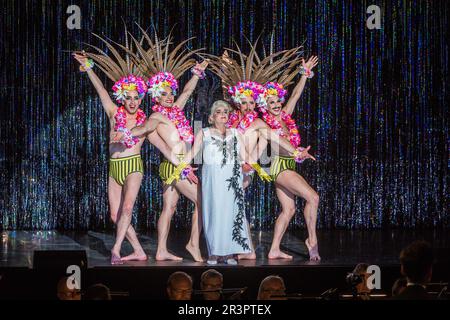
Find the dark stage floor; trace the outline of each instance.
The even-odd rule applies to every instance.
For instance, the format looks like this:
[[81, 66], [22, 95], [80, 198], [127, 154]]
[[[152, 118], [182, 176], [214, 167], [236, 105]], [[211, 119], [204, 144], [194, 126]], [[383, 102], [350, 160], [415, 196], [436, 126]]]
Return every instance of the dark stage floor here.
[[[278, 274], [285, 279], [288, 292], [299, 292], [313, 294], [319, 294], [330, 288], [348, 289], [345, 278], [358, 262], [363, 262], [380, 266], [382, 273], [382, 288], [388, 293], [393, 283], [400, 275], [398, 256], [402, 248], [414, 240], [421, 239], [429, 241], [435, 250], [436, 264], [433, 273], [433, 282], [447, 282], [450, 278], [450, 230], [393, 230], [351, 231], [345, 230], [324, 231], [318, 230], [319, 246], [322, 262], [309, 262], [305, 242], [306, 230], [289, 231], [284, 240], [282, 249], [295, 257], [292, 261], [282, 260], [268, 260], [266, 256], [271, 242], [272, 232], [253, 232], [253, 241], [256, 247], [257, 261], [240, 261], [238, 266], [218, 265], [213, 267], [223, 273], [225, 281], [224, 285], [229, 288], [248, 287], [247, 298], [255, 298], [260, 280], [270, 274]], [[57, 280], [53, 279], [44, 283], [42, 279], [54, 276], [41, 270], [33, 270], [33, 250], [86, 250], [88, 263], [85, 280], [87, 285], [95, 283], [106, 283], [113, 291], [124, 292], [131, 298], [165, 299], [165, 284], [170, 273], [179, 270], [187, 272], [194, 278], [194, 288], [198, 288], [201, 273], [209, 267], [204, 263], [195, 263], [184, 248], [189, 236], [188, 232], [174, 230], [169, 237], [169, 249], [185, 259], [181, 262], [156, 262], [154, 258], [157, 243], [156, 232], [138, 235], [140, 240], [150, 259], [144, 262], [129, 262], [120, 266], [110, 266], [109, 261], [109, 251], [113, 244], [114, 234], [110, 232], [6, 231], [2, 231], [0, 273], [3, 277], [3, 287], [9, 287], [6, 298], [17, 297], [21, 298], [25, 291], [28, 298], [42, 297], [42, 285], [48, 285], [49, 298], [54, 294], [54, 286]], [[131, 247], [126, 241], [122, 254], [131, 253]], [[202, 252], [206, 256], [205, 244], [202, 240]]]
[[[359, 262], [382, 265], [397, 265], [400, 250], [409, 243], [417, 239], [424, 239], [430, 242], [442, 258], [450, 259], [450, 233], [446, 230], [429, 230], [413, 231], [409, 230], [373, 231], [318, 231], [319, 245], [322, 262], [314, 262], [308, 261], [307, 249], [303, 241], [306, 237], [306, 233], [301, 230], [288, 232], [282, 243], [282, 249], [295, 257], [292, 261], [280, 260], [268, 260], [266, 256], [272, 239], [272, 232], [266, 231], [256, 231], [252, 233], [257, 255], [257, 261], [242, 261], [238, 264], [242, 266], [287, 265], [293, 266], [310, 265], [353, 265]], [[114, 233], [94, 232], [20, 231], [3, 231], [0, 267], [32, 267], [32, 259], [34, 250], [86, 250], [88, 258], [88, 268], [109, 266], [109, 251], [114, 242]], [[154, 259], [157, 241], [156, 231], [148, 234], [139, 234], [139, 238], [150, 259], [145, 262], [127, 262], [125, 266], [155, 267], [160, 266], [205, 266], [205, 264], [194, 262], [184, 247], [189, 236], [188, 232], [177, 231], [171, 233], [168, 244], [170, 250], [174, 253], [183, 257], [185, 261], [179, 262], [159, 262]], [[131, 253], [131, 246], [125, 241], [122, 254]], [[206, 257], [206, 248], [202, 240], [202, 252]], [[112, 266], [119, 268], [123, 266]]]

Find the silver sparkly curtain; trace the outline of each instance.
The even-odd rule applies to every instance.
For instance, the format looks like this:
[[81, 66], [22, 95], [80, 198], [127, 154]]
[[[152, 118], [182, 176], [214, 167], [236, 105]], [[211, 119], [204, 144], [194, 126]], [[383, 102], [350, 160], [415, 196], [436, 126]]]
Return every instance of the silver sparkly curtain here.
[[[299, 171], [320, 195], [319, 226], [323, 228], [356, 228], [449, 226], [448, 193], [449, 142], [448, 127], [448, 6], [446, 1], [324, 1], [282, 1], [278, 0], [228, 1], [2, 1], [0, 46], [1, 58], [0, 183], [0, 229], [110, 229], [107, 199], [107, 142], [108, 122], [93, 88], [84, 74], [80, 74], [68, 50], [85, 48], [84, 42], [102, 45], [90, 33], [94, 32], [122, 42], [124, 21], [133, 33], [139, 33], [134, 21], [146, 27], [154, 25], [160, 34], [166, 35], [174, 25], [175, 41], [196, 35], [189, 47], [205, 47], [208, 52], [218, 54], [234, 40], [245, 50], [249, 48], [244, 36], [253, 41], [262, 32], [266, 44], [271, 32], [275, 32], [274, 44], [277, 50], [305, 43], [305, 55], [316, 54], [321, 58], [315, 77], [309, 81], [294, 114], [299, 125], [303, 145], [311, 145], [316, 161], [302, 164]], [[132, 220], [141, 231], [154, 228], [161, 206], [161, 184], [156, 174], [160, 154], [147, 143], [142, 152], [145, 161], [146, 172]], [[254, 229], [272, 228], [279, 207], [272, 186], [255, 180], [247, 193], [247, 213]], [[205, 119], [204, 115], [212, 101], [221, 95], [217, 79], [208, 73], [208, 79], [200, 84], [187, 108], [187, 115], [192, 121]], [[367, 7], [372, 4], [381, 7], [382, 27], [379, 31], [366, 29]], [[178, 228], [189, 227], [192, 207], [184, 198], [179, 204], [174, 223]], [[68, 5], [77, 5], [81, 12], [81, 29], [70, 30], [66, 26]], [[304, 227], [302, 209], [305, 201], [298, 199], [299, 210], [290, 228]], [[143, 109], [149, 114], [151, 102], [147, 98]], [[113, 84], [102, 76], [106, 86], [110, 88]]]

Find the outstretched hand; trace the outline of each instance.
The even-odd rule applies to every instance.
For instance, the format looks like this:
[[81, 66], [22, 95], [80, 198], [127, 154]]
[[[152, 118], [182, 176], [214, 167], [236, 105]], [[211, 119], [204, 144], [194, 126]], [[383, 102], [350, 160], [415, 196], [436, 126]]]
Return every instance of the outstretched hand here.
[[209, 59], [206, 59], [200, 63], [197, 62], [195, 68], [201, 71], [204, 71], [207, 67], [209, 63]]
[[190, 172], [187, 176], [188, 181], [195, 184], [198, 184], [198, 178], [195, 174], [195, 171], [199, 170], [197, 169], [199, 168], [195, 168], [190, 166], [191, 168]]
[[317, 67], [318, 61], [318, 57], [316, 56], [311, 56], [306, 63], [304, 59], [302, 59], [302, 66], [306, 69], [312, 70], [316, 65]]
[[310, 150], [311, 146], [308, 146], [308, 147], [304, 149], [304, 150], [300, 152], [300, 158], [303, 159], [308, 159], [308, 158], [313, 160], [316, 161], [316, 160], [311, 154], [310, 155], [308, 151]]
[[83, 50], [83, 52], [81, 54], [77, 53], [74, 53], [72, 54], [76, 60], [81, 64], [79, 65], [85, 66], [87, 62], [88, 59], [86, 55]]

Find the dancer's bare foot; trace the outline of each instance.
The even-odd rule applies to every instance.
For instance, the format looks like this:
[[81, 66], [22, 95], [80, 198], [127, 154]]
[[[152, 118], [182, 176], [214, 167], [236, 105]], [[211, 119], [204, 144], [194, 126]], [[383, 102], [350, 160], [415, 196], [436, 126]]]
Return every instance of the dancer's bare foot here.
[[191, 254], [193, 258], [196, 262], [204, 262], [204, 260], [202, 256], [201, 257], [201, 252], [199, 248], [194, 246], [190, 243], [188, 243], [185, 248]]
[[123, 264], [123, 263], [120, 256], [120, 252], [114, 251], [116, 250], [111, 250], [111, 265], [119, 265]]
[[238, 260], [254, 260], [256, 259], [256, 255], [255, 252], [250, 252], [252, 253], [244, 254], [240, 254], [236, 257], [238, 257]]
[[120, 259], [123, 261], [146, 261], [148, 258], [146, 254], [142, 251], [143, 252], [134, 252], [131, 254]]
[[183, 258], [176, 256], [166, 251], [164, 252], [157, 252], [155, 259], [158, 261], [182, 261], [183, 259]]
[[308, 237], [305, 241], [305, 246], [306, 244], [309, 254], [311, 262], [312, 261], [320, 261], [321, 259], [321, 258], [318, 251], [318, 246], [317, 241], [314, 243], [310, 243], [309, 239]]
[[293, 256], [289, 255], [278, 249], [279, 250], [273, 250], [271, 249], [268, 255], [268, 259], [293, 259]]

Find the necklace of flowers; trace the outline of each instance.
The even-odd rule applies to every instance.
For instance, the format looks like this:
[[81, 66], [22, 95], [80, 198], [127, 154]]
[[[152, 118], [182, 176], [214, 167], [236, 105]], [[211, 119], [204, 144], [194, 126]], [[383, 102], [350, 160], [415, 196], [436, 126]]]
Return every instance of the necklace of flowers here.
[[[292, 118], [291, 115], [281, 110], [281, 119], [286, 125], [289, 131], [289, 139], [292, 146], [296, 148], [300, 145], [301, 139], [297, 126], [295, 122]], [[269, 125], [269, 127], [277, 131], [278, 134], [283, 137], [287, 137], [286, 133], [283, 130], [280, 122], [264, 108], [260, 108], [262, 115], [263, 120]]]
[[241, 112], [240, 111], [236, 111], [231, 113], [228, 120], [227, 125], [228, 128], [233, 128], [237, 121], [238, 123], [237, 128], [242, 134], [258, 117], [258, 116], [257, 112], [253, 111], [246, 113], [243, 118], [239, 121], [239, 117], [240, 117]]
[[[124, 133], [124, 137], [122, 143], [128, 148], [132, 147], [139, 142], [139, 138], [132, 136], [131, 131], [127, 127], [127, 114], [124, 106], [120, 106], [117, 111], [115, 115], [115, 124], [114, 129], [115, 131]], [[144, 112], [140, 109], [138, 109], [136, 117], [136, 127], [141, 125], [146, 121], [146, 116]]]
[[157, 104], [152, 107], [153, 112], [158, 112], [168, 117], [169, 120], [174, 124], [178, 131], [180, 137], [184, 142], [192, 143], [194, 139], [193, 130], [185, 116], [184, 111], [180, 109], [176, 106], [170, 107], [164, 107]]

